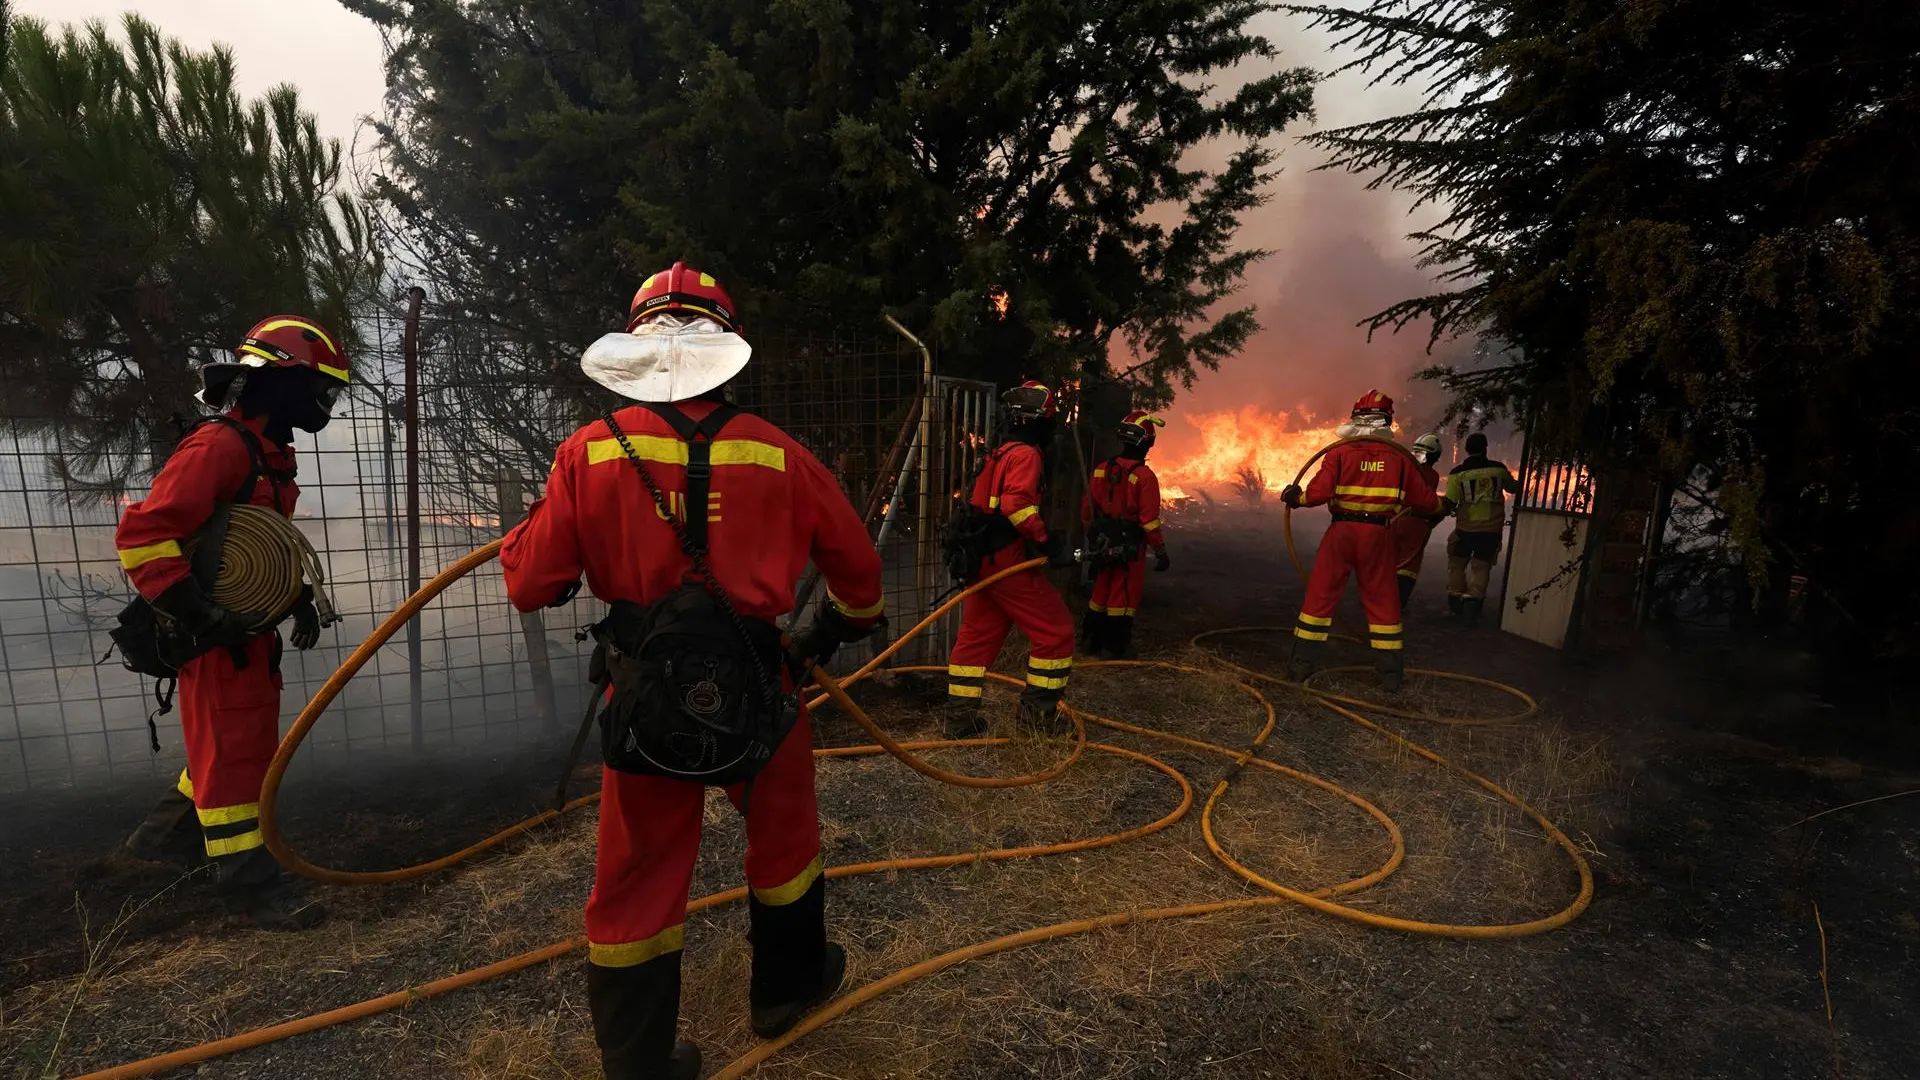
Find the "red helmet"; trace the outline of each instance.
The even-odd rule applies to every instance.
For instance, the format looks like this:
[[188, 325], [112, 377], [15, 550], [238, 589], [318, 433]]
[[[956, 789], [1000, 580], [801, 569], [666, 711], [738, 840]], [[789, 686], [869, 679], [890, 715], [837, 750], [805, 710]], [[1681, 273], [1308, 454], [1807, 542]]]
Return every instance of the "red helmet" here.
[[1002, 399], [1014, 423], [1023, 423], [1037, 419], [1051, 418], [1057, 415], [1058, 405], [1056, 395], [1047, 385], [1034, 380], [1028, 380], [1002, 393]]
[[1376, 389], [1365, 394], [1354, 404], [1351, 414], [1356, 419], [1366, 415], [1373, 415], [1390, 421], [1393, 415], [1393, 402], [1391, 398]]
[[633, 297], [627, 329], [630, 333], [645, 317], [661, 312], [683, 312], [712, 318], [729, 332], [738, 333], [739, 328], [730, 296], [711, 275], [688, 267], [677, 260], [670, 268], [648, 276]]
[[1141, 449], [1150, 447], [1157, 437], [1154, 428], [1166, 426], [1164, 420], [1149, 412], [1142, 410], [1133, 410], [1121, 421], [1117, 433], [1122, 444], [1128, 448]]
[[233, 379], [247, 368], [302, 368], [326, 377], [322, 384], [336, 393], [346, 387], [349, 381], [349, 363], [337, 337], [315, 320], [297, 315], [275, 315], [256, 323], [234, 350], [235, 360], [210, 362], [201, 368], [202, 389], [197, 396], [203, 403], [216, 408], [224, 407]]

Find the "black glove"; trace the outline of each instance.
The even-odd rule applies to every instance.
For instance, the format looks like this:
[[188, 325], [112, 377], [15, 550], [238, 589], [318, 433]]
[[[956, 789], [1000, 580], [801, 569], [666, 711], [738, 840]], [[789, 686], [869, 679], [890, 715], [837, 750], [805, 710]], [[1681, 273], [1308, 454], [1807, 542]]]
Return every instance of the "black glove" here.
[[1042, 554], [1048, 558], [1048, 568], [1064, 568], [1079, 565], [1079, 560], [1076, 553], [1066, 547], [1064, 537], [1060, 534], [1051, 534], [1041, 545]]
[[321, 628], [319, 614], [313, 600], [310, 586], [303, 589], [301, 596], [292, 609], [291, 615], [294, 621], [294, 627], [290, 640], [296, 649], [304, 651], [315, 646], [318, 642]]
[[1281, 493], [1281, 501], [1290, 508], [1297, 509], [1304, 493], [1298, 484], [1289, 484]]
[[1170, 555], [1166, 549], [1162, 547], [1155, 550], [1155, 560], [1153, 569], [1157, 572], [1163, 572], [1169, 570], [1171, 565]]
[[196, 580], [189, 576], [175, 583], [153, 600], [153, 607], [159, 612], [175, 620], [196, 643], [209, 647], [234, 646], [244, 644], [253, 634], [253, 629], [245, 617], [214, 604]]
[[809, 661], [815, 665], [824, 666], [829, 663], [839, 646], [860, 641], [882, 630], [887, 625], [884, 615], [871, 625], [856, 625], [829, 601], [822, 606], [821, 611], [812, 624], [793, 637], [792, 654], [803, 661]]
[[576, 579], [557, 594], [555, 598], [547, 606], [551, 608], [559, 608], [569, 603], [576, 597], [582, 586], [582, 579]]

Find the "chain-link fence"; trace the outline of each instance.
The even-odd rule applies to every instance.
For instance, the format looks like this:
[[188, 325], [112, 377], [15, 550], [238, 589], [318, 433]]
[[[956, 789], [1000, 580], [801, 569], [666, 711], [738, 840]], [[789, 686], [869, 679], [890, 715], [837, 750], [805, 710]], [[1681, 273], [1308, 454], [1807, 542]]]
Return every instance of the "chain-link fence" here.
[[[146, 723], [153, 687], [108, 659], [106, 630], [131, 594], [117, 562], [112, 533], [122, 508], [143, 496], [157, 450], [130, 474], [102, 484], [72, 467], [82, 450], [140, 419], [104, 415], [48, 418], [0, 424], [0, 791], [172, 773], [182, 762], [176, 725], [161, 720], [162, 754], [150, 753]], [[573, 728], [584, 705], [586, 651], [574, 630], [597, 617], [601, 606], [585, 595], [565, 608], [524, 616], [509, 606], [498, 571], [489, 566], [453, 585], [420, 614], [417, 665], [406, 634], [395, 635], [336, 700], [308, 743], [317, 759], [339, 758], [363, 749], [430, 748], [545, 736]], [[949, 477], [931, 473], [911, 447], [922, 435], [958, 444], [985, 433], [920, 422], [923, 355], [878, 320], [871, 334], [755, 335], [755, 359], [733, 388], [739, 403], [784, 428], [828, 465], [877, 535], [886, 521], [887, 602], [897, 628], [911, 624], [947, 585], [924, 570], [927, 534], [944, 516]], [[493, 337], [435, 329], [429, 309], [421, 338], [416, 439], [419, 566], [424, 578], [503, 533], [537, 495], [555, 444], [598, 409], [576, 378], [526, 374], [530, 365]], [[409, 591], [410, 526], [402, 313], [395, 308], [366, 321], [350, 399], [323, 433], [297, 439], [301, 495], [294, 522], [320, 552], [334, 606], [345, 616], [310, 652], [286, 652], [283, 715], [289, 718]], [[171, 446], [170, 429], [144, 437], [152, 448]], [[925, 660], [943, 646], [938, 634], [919, 646]]]

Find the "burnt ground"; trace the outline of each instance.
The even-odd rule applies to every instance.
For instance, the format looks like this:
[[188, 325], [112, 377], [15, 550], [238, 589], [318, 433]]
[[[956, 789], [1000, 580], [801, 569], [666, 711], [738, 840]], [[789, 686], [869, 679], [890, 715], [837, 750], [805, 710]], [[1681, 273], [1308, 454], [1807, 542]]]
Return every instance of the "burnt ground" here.
[[[1920, 788], [1920, 770], [1805, 692], [1794, 657], [1700, 640], [1658, 642], [1627, 658], [1580, 659], [1445, 620], [1438, 580], [1427, 581], [1408, 616], [1410, 662], [1510, 682], [1541, 700], [1541, 714], [1512, 728], [1461, 728], [1390, 719], [1385, 724], [1530, 798], [1586, 852], [1597, 880], [1593, 906], [1569, 926], [1537, 937], [1475, 941], [1368, 929], [1291, 905], [1100, 932], [987, 957], [905, 987], [812, 1035], [760, 1071], [772, 1078], [1167, 1078], [1912, 1077], [1920, 1030], [1909, 1018], [1920, 997], [1920, 795], [1822, 811]], [[131, 789], [0, 801], [0, 1077], [69, 1076], [412, 986], [577, 934], [591, 867], [593, 811], [584, 811], [458, 870], [401, 886], [321, 890], [336, 917], [314, 934], [289, 939], [236, 928], [208, 910], [203, 883], [108, 855], [155, 792]], [[1361, 910], [1444, 922], [1498, 923], [1540, 918], [1568, 904], [1578, 884], [1567, 858], [1532, 823], [1464, 781], [1280, 687], [1267, 689], [1281, 722], [1265, 757], [1323, 776], [1379, 804], [1406, 833], [1407, 863], [1389, 880], [1347, 898]], [[1118, 846], [1055, 856], [836, 882], [829, 912], [858, 984], [968, 943], [1073, 917], [1258, 893], [1207, 855], [1196, 809], [1168, 830]], [[596, 1076], [577, 956], [439, 998], [181, 1071], [205, 1077], [551, 1078]], [[1171, 811], [1180, 796], [1172, 779], [1109, 754], [1095, 753], [1048, 786], [981, 793], [932, 785], [883, 757], [822, 762], [820, 788], [829, 863], [1045, 843], [1130, 829]], [[546, 745], [292, 777], [286, 830], [320, 861], [358, 869], [428, 859], [538, 809], [549, 795], [563, 747]], [[1174, 524], [1175, 571], [1152, 576], [1140, 643], [1147, 654], [1205, 667], [1187, 639], [1203, 629], [1289, 622], [1301, 593], [1278, 542], [1278, 519], [1243, 514]], [[1379, 828], [1337, 799], [1268, 773], [1239, 778], [1214, 817], [1221, 844], [1247, 865], [1281, 882], [1323, 887], [1373, 870], [1389, 852]], [[1070, 697], [1094, 712], [1238, 748], [1260, 725], [1258, 707], [1228, 682], [1153, 670], [1083, 671]], [[745, 1052], [743, 913], [723, 907], [690, 919], [684, 1018], [716, 1067]], [[900, 676], [861, 690], [882, 723], [903, 734], [927, 729], [939, 684]], [[713, 801], [696, 894], [735, 884], [741, 840], [731, 809]], [[1489, 714], [1511, 708], [1495, 693], [1412, 679], [1404, 696], [1434, 711]], [[1177, 767], [1205, 798], [1225, 760], [1136, 737], [1099, 734]], [[994, 752], [942, 752], [940, 764], [969, 771], [1029, 772], [1058, 749], [1041, 744]], [[1274, 669], [1286, 655], [1283, 634], [1250, 634], [1216, 643], [1236, 663]], [[844, 718], [821, 717], [822, 742], [863, 742]], [[1365, 697], [1365, 677], [1334, 682]]]

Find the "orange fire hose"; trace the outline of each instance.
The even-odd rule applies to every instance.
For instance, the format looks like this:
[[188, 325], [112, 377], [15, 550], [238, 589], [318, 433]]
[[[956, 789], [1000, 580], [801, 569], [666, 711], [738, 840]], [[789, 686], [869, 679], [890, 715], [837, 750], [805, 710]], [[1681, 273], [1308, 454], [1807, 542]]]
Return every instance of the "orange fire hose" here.
[[[1086, 723], [1226, 757], [1233, 763], [1202, 805], [1201, 831], [1211, 853], [1238, 876], [1268, 892], [1267, 896], [1121, 912], [1025, 930], [942, 954], [847, 993], [820, 1008], [779, 1039], [763, 1043], [718, 1073], [712, 1080], [736, 1080], [813, 1030], [889, 991], [960, 963], [1033, 943], [1139, 923], [1294, 903], [1371, 927], [1440, 936], [1509, 939], [1565, 926], [1584, 911], [1593, 897], [1593, 876], [1584, 855], [1557, 827], [1518, 796], [1361, 716], [1346, 705], [1398, 716], [1448, 723], [1512, 723], [1534, 712], [1534, 700], [1513, 687], [1472, 677], [1417, 669], [1413, 673], [1468, 681], [1513, 694], [1527, 705], [1520, 713], [1483, 719], [1415, 714], [1332, 694], [1221, 660], [1223, 666], [1249, 679], [1286, 686], [1406, 748], [1475, 782], [1533, 819], [1572, 859], [1581, 884], [1574, 900], [1555, 915], [1509, 925], [1458, 925], [1396, 918], [1358, 909], [1331, 899], [1374, 885], [1392, 874], [1406, 858], [1403, 836], [1391, 817], [1369, 801], [1322, 778], [1257, 757], [1278, 724], [1271, 701], [1249, 681], [1234, 681], [1262, 707], [1266, 723], [1243, 750], [1072, 710], [1075, 742], [1068, 756], [1040, 773], [1010, 778], [965, 776], [931, 766], [914, 752], [930, 749], [1008, 745], [1005, 738], [896, 742], [844, 692], [844, 687], [870, 675], [909, 641], [971, 593], [1002, 577], [1041, 565], [1034, 559], [986, 579], [951, 599], [844, 681], [815, 669], [822, 692], [810, 705], [837, 704], [877, 741], [870, 745], [814, 751], [819, 758], [892, 754], [920, 774], [944, 783], [981, 788], [1035, 784], [1062, 775], [1088, 748], [1142, 762], [1174, 778], [1183, 792], [1178, 806], [1158, 820], [1123, 832], [1054, 844], [880, 861], [827, 868], [829, 878], [916, 869], [929, 869], [1106, 847], [1161, 831], [1182, 819], [1192, 804], [1193, 788], [1183, 773], [1155, 756], [1087, 739]], [[1267, 769], [1335, 794], [1367, 813], [1386, 830], [1392, 851], [1381, 867], [1359, 878], [1315, 891], [1302, 891], [1271, 881], [1234, 859], [1216, 837], [1211, 817], [1233, 781], [1246, 765]], [[271, 764], [261, 797], [260, 825], [268, 847], [286, 867], [316, 880], [344, 884], [400, 881], [446, 868], [559, 816], [545, 811], [449, 856], [393, 871], [349, 872], [317, 867], [290, 849], [277, 831], [277, 792], [293, 754], [326, 707], [379, 647], [445, 587], [497, 555], [499, 541], [465, 555], [414, 594], [329, 678], [289, 731]], [[131, 1080], [390, 1010], [558, 958], [587, 945], [582, 936], [464, 972], [358, 1003], [85, 1075], [77, 1080]], [[1155, 661], [1095, 661], [1081, 668], [1149, 667], [1221, 679], [1219, 672]], [[692, 901], [689, 912], [743, 899], [743, 886]], [[1202, 633], [1193, 644], [1209, 637], [1270, 628], [1243, 628]], [[597, 793], [568, 802], [568, 810], [596, 801]], [[995, 672], [989, 677], [1017, 686], [1021, 681]], [[918, 666], [890, 669], [903, 672], [944, 670]]]

